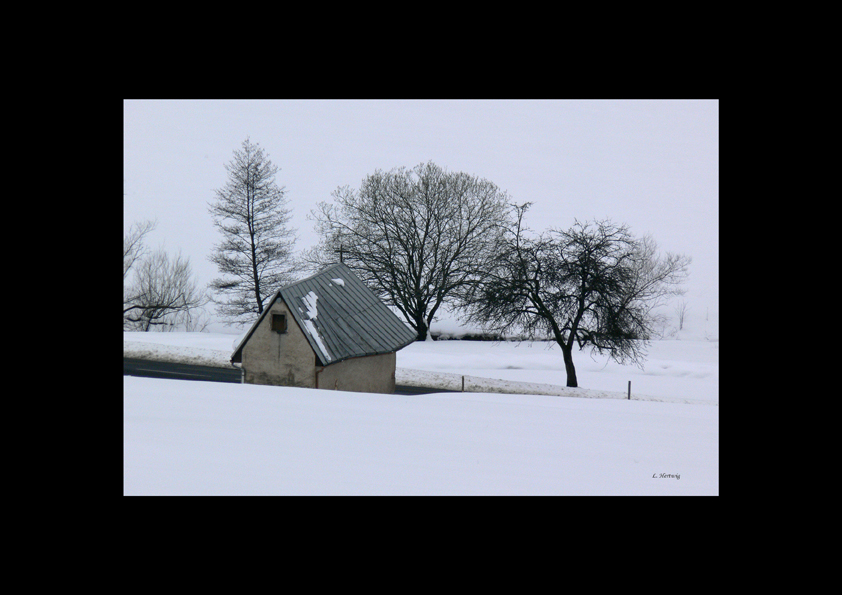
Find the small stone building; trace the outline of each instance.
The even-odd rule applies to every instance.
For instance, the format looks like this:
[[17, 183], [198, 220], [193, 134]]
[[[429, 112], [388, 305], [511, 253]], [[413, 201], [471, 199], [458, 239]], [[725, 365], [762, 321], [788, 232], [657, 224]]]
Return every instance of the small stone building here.
[[343, 264], [337, 264], [326, 268], [317, 274], [278, 290], [267, 303], [265, 309], [238, 345], [231, 358], [231, 363], [241, 363], [245, 383], [330, 389], [359, 392], [393, 393], [395, 388], [396, 352], [416, 339], [417, 334], [399, 318]]

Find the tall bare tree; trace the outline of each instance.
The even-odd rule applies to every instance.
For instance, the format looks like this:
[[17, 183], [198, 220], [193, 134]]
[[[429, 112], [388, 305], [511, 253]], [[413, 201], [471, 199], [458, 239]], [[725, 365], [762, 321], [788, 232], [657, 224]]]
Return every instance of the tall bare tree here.
[[275, 183], [275, 176], [279, 169], [270, 160], [262, 148], [247, 138], [226, 168], [230, 177], [225, 186], [215, 191], [216, 201], [208, 208], [215, 225], [223, 235], [223, 241], [215, 246], [209, 260], [216, 264], [222, 276], [212, 281], [209, 287], [216, 292], [217, 311], [225, 319], [234, 323], [248, 323], [263, 311], [265, 301], [281, 286], [293, 280], [293, 252], [296, 232], [289, 227], [291, 215], [284, 189]]
[[657, 317], [653, 312], [668, 296], [683, 294], [680, 284], [686, 279], [690, 257], [670, 253], [660, 256], [652, 237], [634, 238], [626, 226], [606, 221], [576, 224], [568, 230], [551, 230], [543, 236], [531, 237], [523, 224], [523, 216], [529, 204], [517, 208], [517, 224], [508, 232], [492, 265], [466, 300], [465, 308], [468, 320], [500, 333], [516, 329], [532, 337], [551, 337], [561, 348], [567, 376], [567, 387], [577, 387], [578, 382], [572, 356], [574, 347], [589, 347], [597, 353], [606, 353], [617, 362], [641, 365], [645, 359], [647, 343], [656, 328]]
[[419, 340], [426, 340], [430, 325], [440, 307], [447, 302], [453, 302], [474, 278], [490, 255], [503, 229], [507, 211], [507, 195], [491, 182], [463, 173], [448, 172], [430, 161], [412, 169], [398, 168], [385, 172], [379, 170], [365, 178], [359, 190], [341, 186], [333, 193], [334, 203], [321, 202], [311, 214], [321, 238], [319, 245], [304, 257], [314, 267], [340, 259], [360, 276], [387, 303], [397, 308], [416, 332]]

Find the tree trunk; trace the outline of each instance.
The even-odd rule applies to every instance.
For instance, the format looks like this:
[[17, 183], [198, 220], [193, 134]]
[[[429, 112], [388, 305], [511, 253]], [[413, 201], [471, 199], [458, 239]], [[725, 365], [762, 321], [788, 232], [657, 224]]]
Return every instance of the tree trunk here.
[[572, 347], [561, 345], [567, 376], [567, 387], [578, 387], [576, 372], [572, 357]]
[[415, 321], [418, 335], [416, 341], [426, 341], [428, 332], [428, 327], [423, 317], [416, 318]]
[[257, 312], [259, 316], [263, 311], [262, 298], [260, 288], [260, 282], [257, 267], [257, 261], [256, 246], [254, 238], [254, 233], [251, 233], [251, 256], [252, 272], [254, 287], [255, 298], [257, 303]]
[[[549, 318], [555, 340], [562, 350], [563, 358], [567, 375], [567, 387], [578, 387], [578, 384], [575, 367], [573, 362], [572, 353], [574, 344], [574, 335], [571, 331], [566, 340], [561, 330], [556, 323], [554, 318], [550, 315]], [[543, 303], [539, 304], [543, 307]]]

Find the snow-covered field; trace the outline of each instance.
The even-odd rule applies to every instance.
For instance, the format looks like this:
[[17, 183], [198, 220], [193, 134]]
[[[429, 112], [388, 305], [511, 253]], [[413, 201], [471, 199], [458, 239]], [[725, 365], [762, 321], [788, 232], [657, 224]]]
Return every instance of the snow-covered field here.
[[[460, 389], [464, 375], [466, 392], [411, 396], [366, 394], [290, 388], [124, 377], [124, 494], [313, 495], [719, 495], [719, 343], [687, 334], [652, 343], [644, 370], [575, 352], [580, 389], [568, 389], [559, 348], [551, 343], [442, 341], [415, 343], [397, 353], [397, 383]], [[240, 337], [222, 333], [124, 333], [124, 355], [225, 366]], [[629, 380], [633, 400], [626, 400]]]

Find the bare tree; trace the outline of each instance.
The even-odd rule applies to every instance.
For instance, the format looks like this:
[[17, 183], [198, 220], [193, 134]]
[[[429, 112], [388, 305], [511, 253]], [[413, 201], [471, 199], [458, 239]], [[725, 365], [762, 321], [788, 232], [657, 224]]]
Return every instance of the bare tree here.
[[149, 256], [141, 259], [137, 264], [133, 284], [124, 290], [124, 328], [144, 331], [148, 331], [157, 326], [171, 327], [190, 315], [191, 311], [201, 307], [206, 301], [203, 292], [199, 290], [192, 274], [189, 259], [184, 258], [179, 254], [172, 260], [163, 249], [159, 249]]
[[508, 232], [493, 264], [467, 297], [464, 305], [468, 320], [500, 334], [516, 328], [532, 337], [551, 337], [561, 348], [567, 374], [567, 387], [577, 387], [578, 383], [572, 355], [574, 346], [589, 347], [597, 353], [606, 353], [617, 362], [641, 365], [645, 358], [645, 347], [657, 324], [653, 309], [662, 304], [666, 296], [683, 293], [679, 286], [686, 277], [689, 257], [667, 253], [662, 258], [652, 237], [633, 238], [626, 226], [600, 221], [582, 224], [577, 221], [573, 227], [564, 231], [552, 230], [540, 237], [528, 237], [528, 231], [523, 225], [523, 216], [529, 205], [517, 207], [516, 225]]
[[310, 214], [321, 237], [320, 244], [305, 255], [305, 260], [314, 268], [340, 259], [353, 270], [387, 303], [396, 307], [416, 332], [420, 341], [426, 339], [430, 325], [440, 307], [447, 302], [452, 302], [475, 279], [503, 230], [507, 209], [506, 194], [490, 182], [464, 173], [450, 173], [430, 162], [411, 169], [399, 168], [386, 172], [378, 170], [364, 179], [359, 191], [340, 186], [333, 194], [334, 204], [322, 202]]
[[215, 225], [222, 233], [224, 240], [216, 246], [209, 260], [216, 264], [222, 276], [212, 281], [210, 286], [217, 294], [215, 301], [220, 315], [233, 323], [246, 323], [263, 312], [265, 300], [281, 286], [293, 280], [293, 251], [296, 233], [288, 227], [291, 217], [284, 188], [277, 185], [274, 178], [279, 169], [270, 161], [262, 148], [247, 138], [226, 167], [230, 178], [223, 188], [215, 191], [217, 201], [208, 208]]

